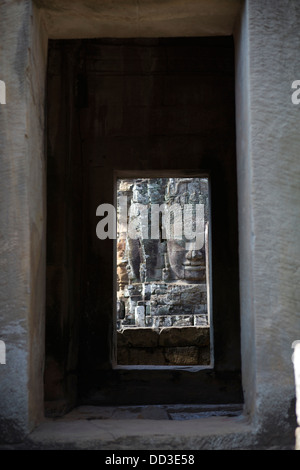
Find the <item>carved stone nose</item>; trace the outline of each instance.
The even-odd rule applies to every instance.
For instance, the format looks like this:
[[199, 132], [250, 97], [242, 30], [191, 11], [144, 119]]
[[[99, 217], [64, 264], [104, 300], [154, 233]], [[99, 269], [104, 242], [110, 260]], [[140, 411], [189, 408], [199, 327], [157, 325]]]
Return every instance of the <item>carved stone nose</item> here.
[[192, 261], [201, 260], [203, 256], [200, 250], [189, 250], [186, 256], [187, 259]]
[[198, 265], [202, 263], [203, 261], [203, 253], [200, 251], [202, 250], [191, 250], [187, 252], [186, 256], [186, 260], [184, 264], [185, 265]]

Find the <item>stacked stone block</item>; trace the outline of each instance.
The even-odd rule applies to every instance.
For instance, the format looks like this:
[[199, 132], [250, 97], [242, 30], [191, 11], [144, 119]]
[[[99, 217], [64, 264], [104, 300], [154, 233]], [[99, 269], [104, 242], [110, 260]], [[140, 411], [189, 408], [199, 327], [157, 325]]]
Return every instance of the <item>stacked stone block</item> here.
[[210, 336], [209, 327], [195, 327], [151, 328], [142, 328], [136, 327], [135, 329], [127, 328], [123, 328], [117, 332], [118, 352], [118, 364], [123, 365], [129, 364], [140, 365], [181, 365], [185, 366], [206, 365], [210, 364]]
[[126, 313], [123, 319], [118, 319], [118, 328], [122, 327], [152, 327], [157, 328], [161, 327], [182, 326], [208, 326], [207, 303], [207, 293], [206, 284], [190, 284], [154, 282], [152, 283], [137, 283], [128, 285], [125, 290], [121, 301]]
[[[162, 237], [155, 239], [150, 239], [150, 227], [148, 233], [149, 238], [143, 238], [142, 229], [138, 224], [140, 213], [139, 208], [133, 204], [141, 204], [147, 209], [149, 226], [150, 225], [151, 204], [178, 204], [182, 207], [187, 203], [192, 204], [203, 203], [205, 208], [205, 220], [208, 221], [208, 195], [207, 178], [140, 178], [138, 179], [123, 179], [118, 181], [118, 202], [124, 195], [127, 199], [128, 218], [124, 226], [124, 221], [118, 225], [117, 262], [118, 290], [118, 308], [117, 329], [128, 327], [145, 327], [158, 328], [178, 326], [205, 326], [209, 325], [207, 310], [207, 290], [206, 277], [199, 282], [188, 282], [181, 278], [173, 267], [168, 255], [168, 241]], [[128, 227], [131, 222], [137, 229], [135, 240], [128, 236]]]

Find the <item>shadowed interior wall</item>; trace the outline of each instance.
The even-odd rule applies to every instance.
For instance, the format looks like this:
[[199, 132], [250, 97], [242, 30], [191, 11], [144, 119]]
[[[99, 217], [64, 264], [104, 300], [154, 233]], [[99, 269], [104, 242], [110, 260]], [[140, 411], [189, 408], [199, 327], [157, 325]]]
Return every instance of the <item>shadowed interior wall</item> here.
[[[74, 403], [78, 399], [84, 402], [112, 402], [117, 403], [143, 401], [161, 402], [169, 400], [192, 402], [241, 401], [239, 321], [235, 136], [234, 67], [233, 41], [231, 37], [221, 38], [94, 40], [50, 41], [48, 77], [48, 196], [46, 365], [45, 384], [46, 400]], [[214, 350], [214, 368], [191, 374], [185, 371], [134, 371], [113, 371], [114, 351], [113, 335], [114, 269], [112, 240], [99, 240], [96, 236], [96, 208], [103, 203], [115, 203], [115, 172], [167, 172], [209, 172], [211, 185], [212, 283]], [[132, 385], [135, 391], [141, 387], [143, 394], [132, 395]], [[147, 383], [154, 386], [147, 392]], [[166, 379], [162, 386], [162, 374]]]

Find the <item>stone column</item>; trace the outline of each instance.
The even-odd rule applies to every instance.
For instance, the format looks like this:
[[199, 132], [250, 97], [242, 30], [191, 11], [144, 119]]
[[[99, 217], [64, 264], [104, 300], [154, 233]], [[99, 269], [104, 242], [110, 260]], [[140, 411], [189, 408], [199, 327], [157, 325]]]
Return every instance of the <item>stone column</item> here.
[[242, 15], [240, 32], [236, 38], [236, 95], [239, 232], [241, 319], [243, 382], [245, 394], [246, 409], [252, 416], [259, 432], [264, 436], [269, 430], [274, 440], [268, 444], [291, 442], [294, 431], [294, 380], [291, 359], [291, 344], [300, 337], [299, 305], [297, 306], [299, 280], [299, 221], [300, 215], [299, 208], [299, 150], [300, 146], [299, 123], [300, 106], [295, 106], [291, 100], [293, 81], [300, 78], [299, 46], [300, 38], [300, 5], [298, 1], [247, 0]]
[[6, 344], [6, 365], [0, 365], [0, 442], [16, 441], [21, 438], [41, 419], [43, 411], [44, 300], [45, 266], [45, 226], [46, 222], [45, 205], [44, 120], [44, 94], [47, 46], [46, 38], [43, 34], [40, 19], [31, 1], [9, 0], [0, 4], [0, 29], [1, 33], [0, 56], [0, 79], [6, 83], [6, 104], [0, 104], [0, 157], [1, 161], [0, 202], [1, 231], [0, 262], [0, 338]]

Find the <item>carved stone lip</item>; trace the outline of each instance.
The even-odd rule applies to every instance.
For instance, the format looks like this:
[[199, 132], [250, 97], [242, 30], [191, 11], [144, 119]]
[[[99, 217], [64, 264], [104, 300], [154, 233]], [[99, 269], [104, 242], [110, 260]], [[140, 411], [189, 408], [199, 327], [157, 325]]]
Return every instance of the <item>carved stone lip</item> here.
[[186, 270], [195, 271], [203, 270], [206, 268], [202, 265], [184, 265], [184, 269]]
[[182, 263], [185, 268], [188, 267], [195, 267], [200, 268], [198, 267], [204, 268], [205, 266], [203, 261], [201, 260], [186, 260]]

